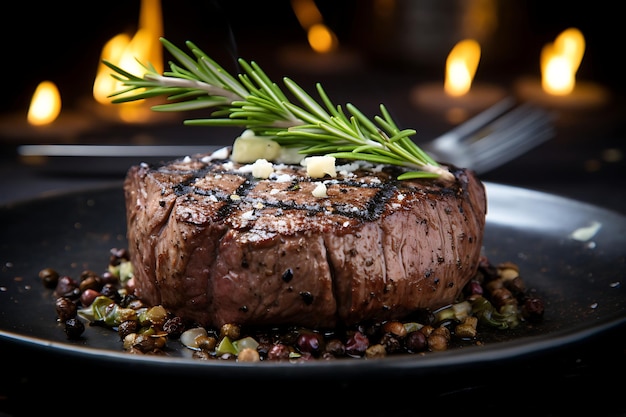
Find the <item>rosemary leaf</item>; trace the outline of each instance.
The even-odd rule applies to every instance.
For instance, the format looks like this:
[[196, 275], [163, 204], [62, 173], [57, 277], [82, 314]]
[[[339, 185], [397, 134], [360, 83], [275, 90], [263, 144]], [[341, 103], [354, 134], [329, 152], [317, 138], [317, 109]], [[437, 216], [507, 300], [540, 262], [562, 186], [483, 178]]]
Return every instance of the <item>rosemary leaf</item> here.
[[157, 105], [152, 106], [151, 109], [155, 111], [169, 112], [188, 111], [194, 110], [201, 109], [213, 106], [216, 104], [217, 99], [213, 100], [203, 100], [183, 101], [174, 103], [170, 103]]
[[326, 111], [309, 95], [301, 88], [298, 85], [288, 78], [284, 78], [284, 83], [290, 90], [311, 113], [319, 119], [328, 122], [330, 121], [330, 117]]
[[438, 177], [451, 181], [455, 177], [416, 145], [411, 137], [416, 134], [416, 130], [399, 128], [384, 105], [380, 105], [380, 114], [370, 119], [352, 103], [346, 103], [344, 112], [342, 106], [334, 104], [320, 83], [314, 85], [320, 100], [315, 99], [294, 81], [286, 76], [282, 80], [287, 91], [293, 96], [293, 100], [269, 77], [257, 63], [239, 58], [238, 63], [243, 71], [233, 76], [190, 40], [185, 43], [190, 55], [166, 39], [160, 38], [162, 44], [177, 61], [169, 63], [169, 70], [159, 74], [151, 64], [141, 64], [145, 71], [143, 75], [132, 74], [109, 62], [102, 61], [115, 72], [111, 75], [123, 84], [123, 88], [110, 95], [113, 103], [121, 103], [163, 96], [168, 102], [151, 107], [155, 111], [184, 111], [208, 108], [213, 109], [207, 118], [185, 120], [184, 125], [207, 126], [237, 126], [254, 131], [255, 135], [267, 137], [286, 147], [296, 147], [305, 155], [330, 155], [340, 158], [401, 166], [412, 170], [400, 174], [397, 179], [428, 178]]

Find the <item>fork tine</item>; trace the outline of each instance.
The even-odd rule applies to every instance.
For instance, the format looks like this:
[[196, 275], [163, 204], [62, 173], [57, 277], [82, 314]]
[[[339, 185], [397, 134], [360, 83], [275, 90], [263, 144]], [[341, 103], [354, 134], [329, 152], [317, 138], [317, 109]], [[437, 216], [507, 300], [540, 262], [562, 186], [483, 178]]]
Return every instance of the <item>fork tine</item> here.
[[548, 118], [543, 114], [538, 112], [535, 114], [528, 115], [522, 120], [518, 120], [509, 126], [502, 128], [498, 128], [488, 135], [469, 145], [471, 152], [475, 153], [476, 157], [497, 153], [502, 153], [504, 150], [516, 147], [532, 140], [530, 135], [534, 129], [538, 129], [541, 126], [546, 126], [550, 124]]
[[444, 134], [428, 142], [421, 144], [421, 148], [440, 161], [458, 166], [463, 166], [474, 170], [480, 174], [503, 164], [537, 146], [543, 142], [553, 137], [552, 116], [545, 111], [528, 103], [524, 103], [516, 106], [516, 102], [512, 97], [508, 97], [476, 116]]
[[[527, 141], [525, 146], [520, 145], [507, 149], [507, 151], [492, 155], [488, 157], [477, 159], [472, 168], [479, 174], [486, 172], [504, 164], [517, 157], [527, 152], [533, 148], [553, 137], [553, 129], [549, 127], [544, 127], [541, 129], [533, 132], [533, 134], [528, 134], [528, 138], [533, 138], [533, 141]], [[525, 142], [517, 142], [519, 145]]]
[[472, 155], [472, 159], [474, 163], [472, 167], [477, 173], [485, 172], [511, 160], [520, 155], [525, 153], [554, 136], [554, 131], [549, 115], [540, 110], [534, 109], [530, 109], [532, 113], [527, 113], [524, 118], [518, 121], [510, 128], [499, 130], [495, 130], [492, 134], [485, 137], [472, 144], [469, 151]]
[[466, 142], [473, 152], [486, 152], [499, 147], [508, 147], [512, 145], [511, 138], [518, 134], [522, 133], [529, 127], [550, 123], [551, 119], [547, 113], [540, 109], [532, 106], [528, 104], [524, 104], [489, 124], [483, 130], [478, 132], [472, 137], [466, 138]]
[[425, 151], [429, 153], [437, 159], [460, 166], [465, 165], [467, 160], [467, 155], [463, 152], [457, 152], [463, 141], [468, 138], [471, 137], [488, 125], [496, 120], [511, 109], [515, 104], [515, 100], [509, 96], [492, 106], [447, 132], [425, 143], [419, 145]]
[[443, 136], [451, 136], [461, 138], [468, 137], [481, 129], [488, 124], [496, 120], [512, 108], [516, 101], [511, 97], [507, 97], [485, 110], [442, 135]]

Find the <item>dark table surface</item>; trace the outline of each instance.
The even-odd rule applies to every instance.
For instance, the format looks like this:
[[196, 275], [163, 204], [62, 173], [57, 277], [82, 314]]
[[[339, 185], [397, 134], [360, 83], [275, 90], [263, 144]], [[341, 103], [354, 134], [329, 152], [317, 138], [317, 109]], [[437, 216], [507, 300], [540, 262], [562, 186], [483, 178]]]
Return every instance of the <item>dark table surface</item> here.
[[[243, 381], [227, 388], [219, 386], [219, 381], [177, 380], [174, 388], [158, 378], [141, 382], [147, 393], [137, 387], [117, 387], [115, 379], [132, 371], [100, 369], [97, 365], [41, 356], [41, 352], [0, 340], [1, 359], [0, 415], [20, 415], [33, 410], [38, 398], [51, 400], [55, 409], [71, 409], [73, 401], [96, 405], [113, 414], [120, 411], [111, 396], [122, 390], [129, 396], [148, 396], [136, 400], [148, 414], [171, 401], [176, 408], [188, 405], [210, 412], [224, 405], [224, 399], [218, 397], [226, 391], [235, 394], [237, 403], [230, 406], [233, 413], [245, 406], [241, 402], [254, 403], [257, 410], [283, 412], [276, 404], [290, 404], [289, 413], [300, 413], [303, 407], [327, 414], [336, 406], [346, 415], [417, 415], [426, 410], [451, 410], [462, 414], [563, 416], [588, 410], [595, 415], [626, 415], [623, 378], [626, 372], [626, 328], [617, 327], [558, 351], [503, 365], [501, 375], [485, 377], [477, 368], [469, 375], [441, 375], [425, 386], [422, 380], [418, 390], [411, 390], [411, 381], [399, 377], [395, 384], [373, 380], [344, 385], [330, 381], [301, 381], [294, 386], [279, 381]], [[487, 181], [542, 191], [589, 203], [626, 215], [625, 151], [626, 135], [626, 107], [622, 97], [612, 97], [612, 101], [599, 109], [557, 111], [555, 138], [511, 162], [481, 176]], [[124, 175], [124, 166], [92, 164], [91, 168], [77, 161], [27, 163], [16, 155], [17, 146], [29, 141], [4, 138], [0, 168], [0, 203], [5, 205], [49, 195], [120, 183]], [[373, 71], [349, 76], [326, 76], [325, 87], [339, 103], [351, 101], [367, 113], [374, 113], [381, 102], [394, 111], [399, 123], [418, 129], [418, 138], [430, 138], [452, 127], [441, 115], [417, 109], [409, 102], [408, 93], [414, 82], [407, 75]], [[198, 144], [207, 141], [228, 143], [232, 132], [227, 130], [211, 133], [200, 128], [182, 127], [177, 121], [154, 126], [114, 127], [82, 139], [87, 142], [173, 144]], [[334, 398], [337, 404], [328, 406], [327, 398]], [[90, 372], [89, 366], [98, 371], [99, 377]], [[41, 222], [55, 221], [42, 215]]]

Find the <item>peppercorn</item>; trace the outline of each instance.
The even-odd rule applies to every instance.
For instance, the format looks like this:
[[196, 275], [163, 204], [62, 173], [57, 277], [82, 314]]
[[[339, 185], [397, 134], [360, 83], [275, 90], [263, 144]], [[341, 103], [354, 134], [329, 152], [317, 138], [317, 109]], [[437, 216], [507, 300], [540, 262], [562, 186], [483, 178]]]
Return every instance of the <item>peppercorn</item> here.
[[76, 301], [80, 295], [80, 290], [77, 282], [69, 276], [65, 275], [60, 277], [59, 278], [57, 284], [54, 291], [54, 295], [57, 297], [66, 297]]
[[521, 309], [522, 315], [525, 319], [532, 323], [537, 323], [543, 319], [544, 311], [544, 304], [542, 299], [535, 297], [528, 297], [524, 302]]
[[431, 337], [434, 333], [434, 335], [441, 335], [448, 341], [450, 341], [451, 337], [451, 333], [448, 327], [444, 326], [441, 326], [434, 328], [432, 332], [431, 333]]
[[272, 346], [267, 353], [267, 358], [270, 360], [282, 360], [289, 359], [290, 354], [290, 350], [288, 346], [280, 343]]
[[122, 298], [118, 291], [116, 287], [113, 283], [105, 283], [102, 287], [100, 291], [100, 294], [109, 298], [118, 304], [120, 304]]
[[346, 352], [349, 355], [354, 357], [363, 356], [366, 350], [369, 346], [369, 341], [366, 335], [359, 331], [357, 331], [352, 333], [347, 340], [345, 344]]
[[99, 291], [102, 287], [102, 282], [100, 277], [96, 275], [90, 275], [81, 280], [79, 284], [79, 289], [84, 292], [85, 290], [90, 289], [97, 291]]
[[427, 338], [428, 347], [432, 351], [440, 351], [447, 350], [448, 346], [448, 341], [444, 335], [435, 333], [431, 333]]
[[82, 281], [90, 277], [98, 276], [98, 274], [94, 271], [87, 269], [81, 272], [79, 276], [79, 281]]
[[421, 332], [427, 337], [433, 332], [434, 328], [432, 325], [426, 325], [419, 329], [420, 333]]
[[234, 324], [225, 324], [221, 327], [220, 332], [220, 337], [228, 337], [233, 340], [239, 339], [241, 330], [240, 327]]
[[402, 351], [402, 345], [400, 341], [398, 336], [396, 336], [392, 333], [387, 333], [383, 335], [378, 344], [384, 347], [387, 353], [394, 353]]
[[510, 290], [504, 287], [500, 287], [492, 291], [491, 295], [492, 303], [497, 309], [505, 305], [510, 304], [516, 304], [517, 302], [516, 298], [513, 295]]
[[268, 355], [268, 353], [271, 349], [273, 345], [268, 341], [261, 341], [257, 347], [257, 350], [262, 360], [267, 359]]
[[304, 332], [301, 332], [296, 341], [296, 345], [300, 352], [308, 352], [314, 355], [318, 355], [323, 348], [323, 340], [320, 334], [313, 332], [308, 331]]
[[246, 348], [239, 352], [237, 356], [237, 361], [242, 362], [259, 362], [260, 360], [260, 356], [258, 352], [254, 349], [250, 348]]
[[425, 333], [421, 331], [417, 330], [415, 331], [409, 332], [404, 340], [405, 347], [409, 352], [413, 353], [425, 351], [428, 347], [427, 343], [427, 339]]
[[132, 333], [136, 333], [138, 331], [139, 325], [137, 321], [135, 320], [127, 320], [122, 322], [121, 322], [118, 327], [118, 333], [119, 335], [122, 340], [128, 335]]
[[505, 287], [517, 298], [521, 297], [525, 294], [526, 290], [524, 281], [521, 276], [518, 275], [512, 279], [505, 281]]
[[76, 317], [73, 317], [66, 320], [65, 323], [64, 330], [66, 334], [68, 339], [73, 340], [79, 339], [83, 333], [85, 329], [84, 323]]
[[146, 312], [145, 318], [150, 324], [160, 326], [164, 323], [167, 317], [167, 311], [160, 305], [149, 308]]
[[335, 338], [326, 342], [325, 349], [325, 353], [329, 353], [334, 357], [341, 357], [345, 355], [346, 351], [344, 343], [340, 340]]
[[388, 321], [383, 324], [383, 331], [387, 333], [390, 333], [399, 338], [402, 338], [406, 336], [407, 332], [406, 328], [404, 326], [400, 321], [394, 321]]
[[483, 288], [481, 284], [478, 280], [474, 279], [471, 279], [466, 285], [463, 290], [463, 292], [466, 296], [470, 296], [475, 294], [480, 295], [484, 294], [483, 293]]
[[181, 317], [175, 316], [167, 319], [163, 325], [163, 330], [168, 333], [169, 337], [174, 338], [179, 338], [181, 334], [185, 331], [185, 326], [183, 321]]
[[519, 267], [515, 264], [511, 262], [503, 262], [497, 266], [498, 276], [505, 281], [511, 280], [519, 276]]
[[81, 294], [79, 298], [81, 304], [85, 307], [86, 307], [90, 306], [97, 297], [103, 295], [96, 290], [89, 288], [81, 292]]
[[72, 318], [75, 318], [77, 314], [77, 307], [76, 303], [67, 297], [58, 297], [55, 302], [55, 307], [59, 322], [63, 323]]
[[124, 248], [120, 249], [116, 248], [111, 248], [110, 253], [109, 264], [113, 266], [119, 265], [122, 261], [127, 261], [130, 259], [128, 250]]
[[160, 353], [161, 353], [167, 342], [167, 334], [163, 332], [158, 332], [155, 334], [151, 335], [154, 345], [153, 351]]
[[432, 351], [438, 351], [447, 350], [449, 341], [451, 337], [450, 330], [444, 326], [439, 326], [441, 327], [434, 328], [427, 337], [428, 348]]
[[199, 349], [207, 351], [211, 351], [215, 350], [217, 343], [217, 339], [214, 337], [206, 335], [201, 335], [195, 338], [196, 345], [197, 345]]
[[455, 336], [460, 339], [472, 339], [476, 337], [477, 333], [477, 329], [478, 319], [473, 316], [469, 316], [464, 319], [462, 323], [458, 324], [455, 328]]
[[132, 333], [124, 338], [124, 346], [128, 349], [133, 348], [138, 350], [143, 353], [146, 353], [155, 350], [156, 339], [154, 339], [149, 335], [142, 334], [136, 333]]
[[375, 344], [368, 347], [365, 352], [365, 357], [369, 359], [378, 358], [382, 358], [387, 356], [387, 352], [386, 347], [381, 344]]
[[55, 270], [51, 268], [45, 268], [38, 272], [39, 277], [44, 285], [45, 288], [52, 289], [56, 288], [59, 278], [59, 273]]
[[101, 280], [104, 285], [108, 284], [112, 285], [116, 285], [119, 284], [119, 277], [109, 271], [106, 271], [101, 274]]

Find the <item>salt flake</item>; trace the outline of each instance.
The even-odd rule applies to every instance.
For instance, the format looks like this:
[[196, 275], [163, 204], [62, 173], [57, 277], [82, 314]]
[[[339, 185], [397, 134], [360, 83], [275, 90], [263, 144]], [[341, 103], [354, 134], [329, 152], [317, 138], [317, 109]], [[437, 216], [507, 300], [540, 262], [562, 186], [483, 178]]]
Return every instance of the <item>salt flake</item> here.
[[580, 241], [587, 241], [594, 237], [600, 229], [603, 224], [597, 221], [593, 221], [589, 226], [579, 228], [572, 232], [569, 236], [571, 238]]

